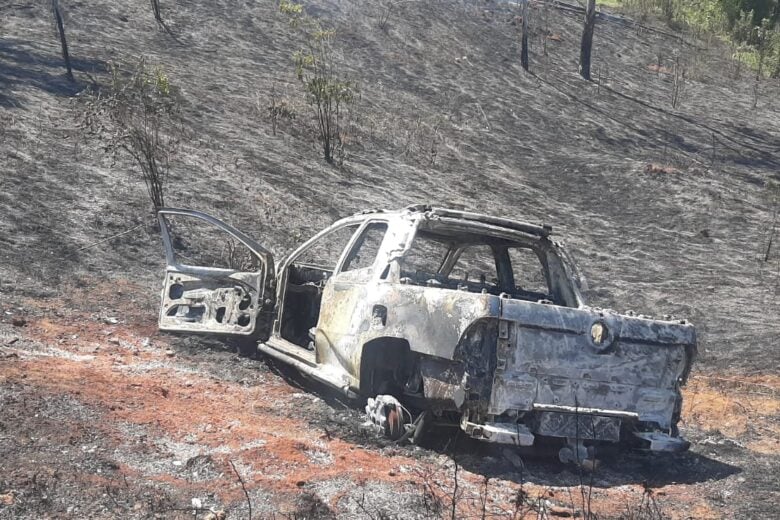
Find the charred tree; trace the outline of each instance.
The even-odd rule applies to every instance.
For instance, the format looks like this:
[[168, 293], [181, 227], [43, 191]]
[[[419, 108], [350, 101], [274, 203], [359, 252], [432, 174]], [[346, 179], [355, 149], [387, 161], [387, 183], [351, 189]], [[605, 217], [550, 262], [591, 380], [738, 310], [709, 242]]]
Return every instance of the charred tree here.
[[69, 55], [64, 26], [59, 6], [58, 0], [51, 0], [51, 5], [60, 39], [63, 58], [65, 63], [68, 79], [73, 80], [72, 70]]
[[523, 0], [522, 14], [521, 45], [521, 65], [525, 71], [529, 70], [528, 40], [528, 0]]
[[150, 0], [153, 12], [155, 19], [159, 24], [163, 26], [165, 25], [162, 19], [160, 12], [159, 0]]
[[582, 77], [587, 80], [591, 79], [590, 69], [591, 67], [591, 55], [593, 35], [595, 27], [596, 15], [595, 6], [597, 1], [593, 0], [588, 0], [585, 16], [585, 20], [581, 43], [580, 59], [579, 72]]

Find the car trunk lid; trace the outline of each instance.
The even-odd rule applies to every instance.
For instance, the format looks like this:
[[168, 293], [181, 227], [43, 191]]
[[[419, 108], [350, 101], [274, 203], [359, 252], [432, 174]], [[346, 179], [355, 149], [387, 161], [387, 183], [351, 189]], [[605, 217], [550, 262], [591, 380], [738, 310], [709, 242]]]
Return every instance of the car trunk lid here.
[[678, 384], [686, 378], [695, 353], [695, 332], [692, 326], [683, 322], [661, 321], [618, 314], [614, 312], [587, 308], [576, 309], [508, 299], [504, 299], [501, 307], [497, 351], [497, 366], [494, 377], [489, 413], [497, 416], [510, 410], [525, 411], [535, 410], [584, 413], [597, 415], [627, 417], [658, 423], [663, 429], [671, 426], [679, 393]]

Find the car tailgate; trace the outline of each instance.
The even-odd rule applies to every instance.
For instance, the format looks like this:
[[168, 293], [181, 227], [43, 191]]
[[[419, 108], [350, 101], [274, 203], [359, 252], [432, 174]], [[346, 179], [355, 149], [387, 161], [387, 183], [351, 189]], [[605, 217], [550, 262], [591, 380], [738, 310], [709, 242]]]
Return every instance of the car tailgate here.
[[659, 321], [586, 308], [575, 309], [508, 299], [502, 301], [497, 352], [497, 366], [494, 378], [489, 413], [499, 415], [509, 410], [551, 410], [631, 417], [639, 420], [656, 422], [663, 428], [671, 427], [679, 394], [679, 385], [687, 376], [696, 351], [694, 327], [681, 321]]

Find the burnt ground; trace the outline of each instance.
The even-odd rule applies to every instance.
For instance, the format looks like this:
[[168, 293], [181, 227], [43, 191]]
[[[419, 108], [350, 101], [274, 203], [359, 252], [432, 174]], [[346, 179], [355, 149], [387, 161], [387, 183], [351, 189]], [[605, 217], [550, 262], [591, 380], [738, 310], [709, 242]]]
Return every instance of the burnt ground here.
[[[279, 256], [336, 218], [367, 207], [392, 207], [427, 202], [550, 223], [574, 252], [588, 278], [594, 305], [689, 317], [699, 330], [700, 358], [686, 393], [683, 431], [693, 442], [691, 453], [675, 458], [616, 453], [592, 477], [591, 508], [602, 517], [630, 516], [643, 506], [675, 518], [765, 518], [777, 516], [780, 419], [778, 364], [780, 261], [775, 248], [764, 262], [772, 218], [770, 182], [780, 169], [780, 87], [776, 81], [755, 82], [719, 42], [604, 18], [596, 28], [593, 83], [583, 82], [576, 73], [580, 16], [539, 2], [531, 4], [531, 74], [519, 68], [515, 6], [491, 2], [411, 2], [395, 5], [384, 28], [378, 27], [383, 3], [354, 1], [306, 2], [309, 13], [338, 30], [339, 65], [362, 89], [350, 118], [348, 155], [342, 168], [324, 164], [289, 57], [302, 43], [271, 3], [219, 0], [205, 3], [163, 2], [170, 33], [157, 29], [146, 4], [63, 1], [76, 81], [66, 81], [50, 16], [40, 3], [23, 0], [0, 7], [0, 517], [188, 517], [212, 508], [239, 519], [250, 512], [236, 471], [245, 482], [255, 517], [450, 516], [455, 462], [459, 470], [456, 515], [481, 517], [482, 503], [497, 516], [551, 509], [562, 515], [587, 506], [579, 484], [591, 481], [548, 457], [522, 457], [443, 435], [424, 448], [389, 446], [360, 428], [360, 410], [259, 361], [240, 358], [220, 344], [157, 334], [155, 316], [163, 260], [142, 184], [128, 160], [113, 161], [79, 126], [79, 92], [106, 80], [105, 61], [128, 63], [143, 55], [164, 68], [182, 95], [188, 137], [173, 165], [167, 197], [169, 205], [198, 208], [224, 218], [270, 247]], [[272, 90], [289, 100], [300, 113], [273, 133], [267, 112]], [[676, 60], [687, 70], [679, 104], [672, 106]]]
[[[256, 518], [364, 517], [433, 518], [450, 515], [453, 499], [458, 517], [481, 517], [483, 497], [487, 513], [498, 518], [538, 517], [539, 511], [564, 516], [587, 508], [602, 518], [703, 518], [768, 517], [776, 501], [778, 377], [741, 377], [737, 382], [697, 374], [687, 389], [683, 431], [694, 442], [691, 452], [674, 458], [631, 452], [606, 453], [602, 464], [591, 476], [558, 463], [553, 452], [522, 456], [454, 435], [452, 430], [435, 430], [423, 447], [395, 446], [362, 427], [363, 417], [355, 403], [347, 402], [262, 360], [242, 358], [223, 345], [157, 334], [154, 319], [131, 300], [118, 306], [114, 297], [135, 294], [141, 287], [127, 282], [89, 284], [62, 301], [22, 298], [23, 311], [11, 307], [0, 325], [3, 413], [0, 422], [0, 515], [7, 518], [53, 516], [94, 517], [191, 517], [193, 498], [200, 501], [199, 513], [226, 511], [229, 518], [247, 518], [249, 507], [232, 463], [245, 483]], [[76, 300], [89, 302], [76, 311]]]

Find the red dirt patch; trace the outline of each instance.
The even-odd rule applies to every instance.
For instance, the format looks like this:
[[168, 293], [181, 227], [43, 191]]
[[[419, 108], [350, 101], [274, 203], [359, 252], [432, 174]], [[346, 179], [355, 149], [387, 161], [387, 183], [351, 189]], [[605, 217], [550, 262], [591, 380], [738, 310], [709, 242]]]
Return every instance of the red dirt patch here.
[[[72, 354], [92, 353], [74, 361], [55, 354], [18, 359], [6, 365], [3, 375], [4, 382], [23, 382], [51, 395], [69, 394], [105, 412], [110, 420], [152, 426], [177, 441], [188, 439], [213, 448], [228, 448], [231, 453], [240, 453], [243, 460], [261, 473], [255, 481], [279, 491], [296, 491], [301, 480], [308, 482], [336, 477], [366, 479], [374, 481], [395, 481], [401, 478], [388, 476], [387, 468], [399, 465], [413, 465], [416, 461], [403, 457], [383, 455], [356, 447], [337, 438], [325, 439], [302, 418], [297, 418], [291, 396], [296, 390], [275, 377], [264, 378], [261, 385], [250, 387], [220, 380], [218, 374], [212, 377], [180, 372], [170, 367], [164, 351], [166, 345], [155, 339], [162, 347], [142, 348], [140, 336], [121, 326], [109, 326], [86, 319], [62, 320], [44, 318], [33, 322], [26, 332], [27, 337]], [[319, 451], [329, 461], [326, 466], [313, 461], [306, 451]], [[157, 363], [161, 365], [148, 373], [133, 370], [141, 363]], [[264, 440], [263, 447], [245, 450], [241, 446]], [[108, 343], [107, 338], [119, 339], [119, 344]], [[266, 414], [262, 411], [284, 412]]]
[[738, 439], [748, 433], [751, 437], [745, 444], [751, 450], [764, 454], [776, 454], [780, 447], [780, 378], [769, 375], [760, 376], [720, 377], [693, 376], [684, 391], [683, 418], [684, 424], [695, 426], [706, 431], [719, 431], [726, 437]]
[[[313, 428], [299, 408], [300, 391], [269, 372], [259, 372], [249, 385], [222, 379], [219, 370], [198, 372], [187, 366], [183, 353], [171, 358], [165, 353], [171, 346], [165, 338], [154, 337], [126, 324], [107, 324], [99, 318], [76, 314], [62, 317], [50, 315], [32, 320], [21, 332], [26, 341], [35, 342], [39, 347], [15, 350], [20, 356], [6, 360], [0, 382], [24, 384], [47, 396], [70, 395], [104, 414], [97, 428], [118, 447], [128, 445], [120, 424], [141, 425], [160, 436], [181, 443], [192, 443], [213, 451], [213, 462], [223, 477], [194, 483], [172, 473], [142, 477], [138, 470], [121, 463], [120, 474], [145, 478], [173, 487], [192, 497], [207, 492], [215, 493], [226, 503], [240, 503], [244, 494], [229, 469], [228, 460], [240, 462], [247, 473], [247, 487], [277, 494], [281, 504], [286, 504], [306, 486], [338, 480], [357, 484], [382, 482], [400, 489], [413, 483], [420, 485], [420, 474], [436, 475], [439, 496], [446, 500], [451, 484], [449, 473], [426, 462], [359, 446]], [[771, 450], [778, 436], [773, 424], [763, 420], [778, 412], [777, 397], [753, 394], [758, 390], [776, 390], [777, 378], [767, 377], [720, 380], [699, 376], [692, 378], [687, 388], [683, 416], [688, 423], [703, 429], [720, 429], [729, 435], [766, 430], [748, 444], [755, 451]], [[720, 512], [711, 510], [695, 486], [671, 484], [657, 490], [659, 501], [681, 505], [681, 513], [673, 518], [695, 517], [716, 518]], [[593, 490], [593, 510], [602, 515], [620, 515], [627, 504], [639, 503], [645, 491], [640, 483]], [[462, 468], [461, 485], [472, 495], [479, 493], [484, 477]], [[580, 507], [577, 489], [570, 489], [570, 494], [546, 497], [557, 507]], [[520, 486], [513, 482], [501, 482], [502, 496], [493, 498], [505, 508]], [[545, 486], [525, 483], [523, 492], [537, 500], [553, 492]], [[339, 506], [338, 492], [330, 502], [331, 507]]]

